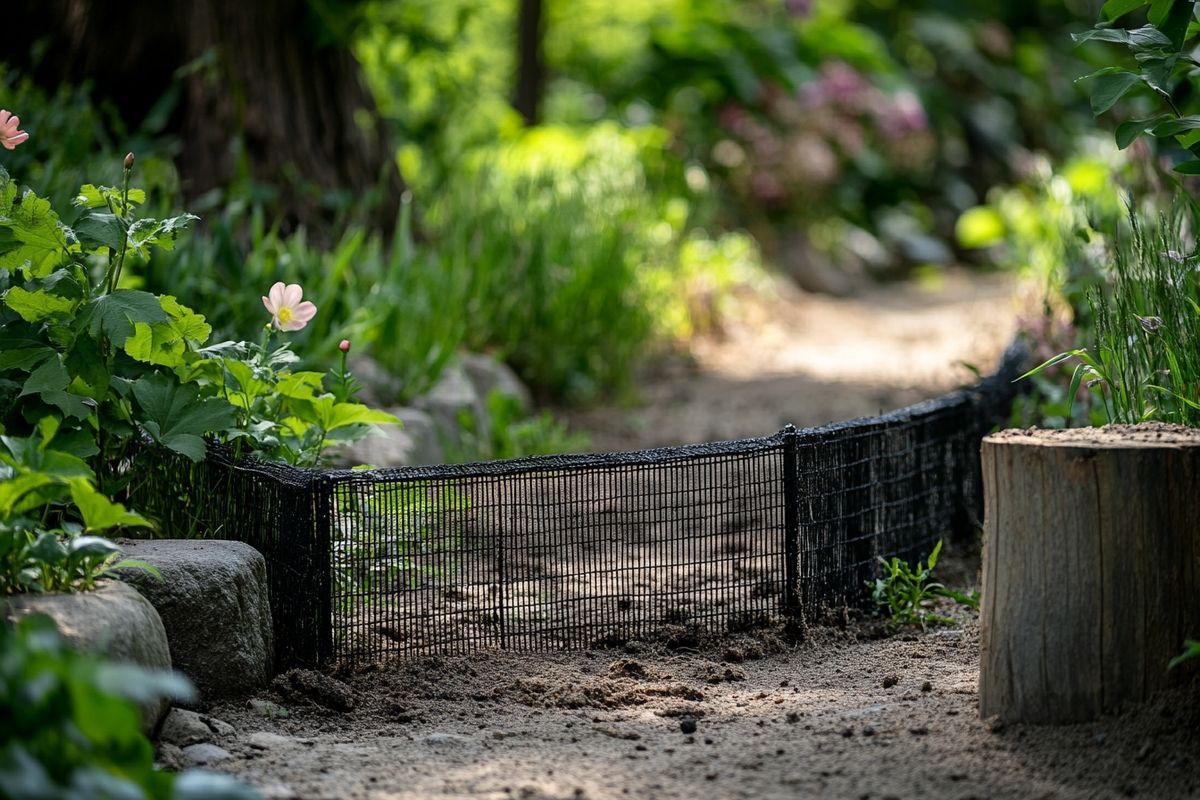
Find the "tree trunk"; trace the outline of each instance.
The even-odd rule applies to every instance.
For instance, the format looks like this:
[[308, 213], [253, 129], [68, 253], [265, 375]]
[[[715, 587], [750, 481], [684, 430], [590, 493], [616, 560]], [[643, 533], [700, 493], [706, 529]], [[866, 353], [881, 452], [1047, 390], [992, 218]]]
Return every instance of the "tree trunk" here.
[[542, 49], [544, 18], [542, 0], [520, 0], [517, 27], [517, 43], [518, 71], [513, 106], [523, 117], [527, 125], [536, 125], [540, 119], [540, 108], [545, 82], [545, 67]]
[[279, 189], [276, 206], [287, 224], [312, 224], [327, 220], [332, 197], [377, 200], [375, 220], [385, 227], [393, 224], [404, 187], [385, 133], [352, 55], [343, 45], [321, 43], [305, 0], [187, 0], [175, 3], [133, 0], [110, 4], [101, 0], [30, 0], [5, 11], [14, 30], [21, 30], [31, 39], [45, 35], [50, 43], [34, 74], [44, 84], [91, 81], [97, 97], [113, 101], [127, 126], [137, 127], [156, 101], [170, 89], [177, 69], [187, 66], [179, 104], [169, 129], [183, 137], [177, 162], [186, 195], [193, 198], [242, 176]]
[[1168, 673], [1167, 662], [1182, 650], [1184, 639], [1200, 633], [1200, 430], [1149, 422], [1143, 425], [1057, 431], [1007, 431], [985, 438], [981, 449], [986, 513], [984, 541], [980, 713], [1009, 721], [1061, 723], [1088, 720], [1144, 699], [1183, 676], [1183, 668]]

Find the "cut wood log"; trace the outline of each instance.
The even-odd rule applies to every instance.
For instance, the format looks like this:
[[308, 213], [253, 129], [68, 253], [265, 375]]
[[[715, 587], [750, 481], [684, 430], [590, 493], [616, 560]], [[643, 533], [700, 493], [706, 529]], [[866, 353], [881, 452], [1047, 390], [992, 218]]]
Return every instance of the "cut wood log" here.
[[1194, 674], [1195, 669], [1167, 671], [1167, 662], [1181, 651], [1185, 638], [1200, 636], [1200, 430], [1158, 423], [1068, 430], [1008, 430], [983, 439], [982, 469], [985, 497], [980, 696], [980, 715], [1009, 721], [1059, 723], [1089, 720], [1145, 699], [1155, 691]]

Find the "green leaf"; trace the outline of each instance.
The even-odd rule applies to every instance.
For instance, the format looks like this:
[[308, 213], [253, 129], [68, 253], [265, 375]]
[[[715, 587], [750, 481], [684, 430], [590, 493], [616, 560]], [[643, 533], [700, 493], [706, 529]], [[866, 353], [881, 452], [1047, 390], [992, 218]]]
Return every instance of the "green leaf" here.
[[180, 233], [184, 231], [190, 222], [200, 220], [197, 216], [187, 213], [175, 217], [163, 220], [145, 219], [139, 220], [131, 226], [128, 234], [129, 242], [140, 253], [145, 255], [149, 246], [153, 245], [167, 251], [172, 250]]
[[111, 501], [97, 490], [87, 478], [73, 478], [69, 483], [72, 500], [80, 511], [87, 531], [97, 532], [119, 527], [153, 527], [151, 523], [140, 515], [129, 511], [121, 504]]
[[1142, 80], [1138, 74], [1125, 70], [1114, 68], [1106, 68], [1086, 77], [1095, 78], [1091, 95], [1091, 105], [1094, 115], [1098, 116], [1112, 108], [1119, 99]]
[[161, 324], [149, 325], [145, 323], [135, 323], [134, 334], [125, 341], [124, 350], [131, 358], [146, 363], [170, 367], [183, 366], [184, 343], [170, 324]]
[[172, 376], [156, 373], [138, 379], [133, 385], [133, 393], [143, 414], [139, 421], [148, 433], [159, 443], [196, 461], [202, 460], [206, 453], [202, 435], [221, 431], [233, 424], [235, 408], [219, 398], [198, 399], [199, 388], [192, 384], [181, 385]]
[[1160, 29], [1168, 38], [1176, 50], [1182, 50], [1188, 26], [1193, 16], [1194, 6], [1194, 0], [1153, 0], [1148, 16], [1149, 21]]
[[49, 202], [30, 191], [26, 191], [18, 200], [12, 200], [5, 215], [0, 216], [0, 229], [6, 228], [12, 232], [12, 240], [0, 254], [0, 268], [13, 269], [28, 268], [32, 277], [46, 277], [57, 267], [67, 249], [66, 234]]
[[78, 304], [76, 301], [56, 295], [41, 289], [30, 291], [18, 286], [13, 286], [3, 295], [4, 303], [28, 323], [35, 323], [53, 316], [69, 316]]
[[48, 360], [32, 372], [23, 385], [19, 397], [46, 392], [65, 390], [70, 382], [70, 377], [65, 367], [60, 359], [56, 357]]
[[1137, 138], [1158, 124], [1173, 119], [1168, 115], [1164, 114], [1153, 117], [1129, 120], [1117, 126], [1115, 137], [1118, 148], [1125, 149]]
[[119, 252], [126, 239], [126, 234], [123, 224], [114, 214], [107, 212], [88, 211], [77, 220], [73, 227], [75, 232], [81, 243], [92, 247], [103, 246], [114, 252]]
[[1090, 30], [1070, 35], [1073, 41], [1080, 43], [1091, 40], [1112, 42], [1123, 44], [1138, 50], [1167, 48], [1171, 46], [1171, 40], [1157, 28], [1152, 25], [1148, 25], [1143, 27], [1131, 30], [1098, 26]]
[[94, 337], [105, 336], [117, 347], [123, 347], [126, 339], [134, 333], [134, 324], [138, 322], [151, 323], [166, 322], [167, 316], [156, 297], [148, 292], [131, 290], [118, 290], [94, 300], [84, 307], [80, 315], [80, 321]]
[[41, 506], [58, 495], [61, 491], [58, 481], [53, 477], [45, 473], [35, 472], [0, 481], [0, 516], [12, 517]]
[[65, 357], [64, 362], [70, 373], [86, 384], [92, 397], [101, 401], [107, 394], [110, 381], [110, 374], [101, 351], [96, 341], [89, 336], [77, 336]]
[[1190, 115], [1175, 119], [1170, 119], [1154, 126], [1152, 133], [1156, 136], [1162, 137], [1175, 136], [1187, 131], [1200, 130], [1200, 116], [1194, 115]]
[[1107, 0], [1103, 6], [1101, 12], [1104, 17], [1110, 21], [1114, 21], [1124, 15], [1130, 12], [1148, 4], [1150, 0]]
[[1200, 159], [1193, 159], [1181, 163], [1174, 166], [1174, 171], [1186, 175], [1200, 175]]
[[1188, 661], [1195, 659], [1200, 659], [1200, 641], [1190, 639], [1185, 641], [1185, 647], [1184, 652], [1172, 659], [1168, 665], [1168, 669], [1173, 669]]
[[44, 345], [29, 342], [27, 344], [9, 349], [6, 343], [0, 343], [0, 371], [11, 370], [29, 371], [56, 353], [53, 349]]

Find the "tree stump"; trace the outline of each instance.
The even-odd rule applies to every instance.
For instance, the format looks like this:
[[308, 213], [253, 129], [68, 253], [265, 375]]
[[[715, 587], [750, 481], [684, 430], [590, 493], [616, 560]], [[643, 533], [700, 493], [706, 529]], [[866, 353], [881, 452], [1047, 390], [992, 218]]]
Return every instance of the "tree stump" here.
[[1169, 659], [1181, 652], [1185, 637], [1200, 637], [1200, 430], [1158, 423], [1069, 430], [1008, 430], [983, 439], [982, 468], [985, 496], [980, 697], [981, 715], [1008, 721], [1062, 723], [1088, 720], [1144, 699], [1195, 669], [1166, 670]]

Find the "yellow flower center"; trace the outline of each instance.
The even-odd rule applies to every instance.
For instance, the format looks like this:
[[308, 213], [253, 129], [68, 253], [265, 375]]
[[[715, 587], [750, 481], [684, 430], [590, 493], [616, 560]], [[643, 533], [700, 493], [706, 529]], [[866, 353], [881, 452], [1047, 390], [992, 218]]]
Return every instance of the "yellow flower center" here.
[[293, 310], [289, 307], [286, 306], [279, 309], [276, 316], [283, 325], [291, 321], [293, 316]]

